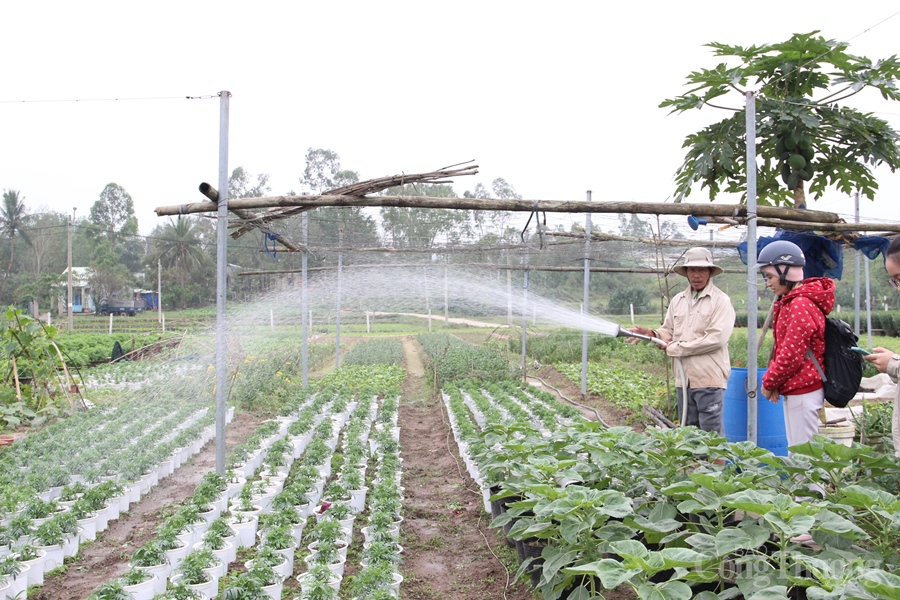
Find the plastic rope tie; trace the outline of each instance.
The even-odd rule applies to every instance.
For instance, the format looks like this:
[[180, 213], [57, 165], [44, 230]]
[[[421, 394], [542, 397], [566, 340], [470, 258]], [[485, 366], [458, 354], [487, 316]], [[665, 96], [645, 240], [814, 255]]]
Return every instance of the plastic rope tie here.
[[[277, 260], [277, 241], [280, 236], [280, 234], [274, 232], [270, 232], [266, 231], [265, 234], [264, 242], [266, 253], [272, 256], [273, 260]], [[269, 248], [268, 243], [271, 239], [272, 243], [272, 249], [270, 252]]]

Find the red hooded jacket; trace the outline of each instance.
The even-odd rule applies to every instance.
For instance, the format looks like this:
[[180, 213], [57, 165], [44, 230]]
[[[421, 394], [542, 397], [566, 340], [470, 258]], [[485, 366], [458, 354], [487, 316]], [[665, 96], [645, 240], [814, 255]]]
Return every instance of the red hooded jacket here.
[[779, 299], [775, 301], [773, 317], [774, 352], [762, 381], [764, 388], [777, 391], [783, 395], [797, 395], [811, 392], [823, 388], [821, 377], [806, 352], [810, 347], [820, 366], [824, 364], [825, 343], [824, 339], [825, 316], [830, 313], [835, 303], [835, 283], [829, 278], [809, 278]]

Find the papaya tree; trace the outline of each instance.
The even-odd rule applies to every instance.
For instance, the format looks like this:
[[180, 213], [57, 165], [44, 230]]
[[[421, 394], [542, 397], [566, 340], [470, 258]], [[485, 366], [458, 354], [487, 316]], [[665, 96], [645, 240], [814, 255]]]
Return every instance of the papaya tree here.
[[869, 87], [878, 91], [885, 100], [900, 100], [897, 82], [900, 64], [895, 56], [877, 61], [849, 54], [846, 43], [827, 40], [814, 31], [807, 34], [795, 34], [784, 43], [745, 47], [714, 43], [708, 44], [723, 61], [713, 68], [694, 71], [687, 78], [688, 92], [662, 102], [660, 106], [676, 113], [707, 107], [732, 111], [730, 116], [686, 137], [683, 146], [688, 149], [684, 162], [676, 172], [676, 201], [683, 201], [691, 192], [693, 185], [699, 182], [713, 200], [720, 191], [742, 194], [742, 201], [746, 201], [746, 137], [744, 95], [748, 90], [756, 93], [757, 195], [759, 203], [805, 208], [808, 193], [819, 199], [829, 186], [849, 195], [855, 190], [872, 200], [878, 187], [872, 169], [884, 163], [893, 171], [900, 167], [897, 132], [882, 118], [846, 105], [847, 101]]

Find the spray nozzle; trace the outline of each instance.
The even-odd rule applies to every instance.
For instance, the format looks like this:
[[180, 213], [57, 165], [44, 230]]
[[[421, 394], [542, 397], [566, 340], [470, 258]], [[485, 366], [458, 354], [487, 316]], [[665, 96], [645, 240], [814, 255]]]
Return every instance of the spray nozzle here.
[[665, 346], [666, 342], [659, 338], [632, 332], [619, 326], [618, 330], [615, 337], [631, 337], [644, 340], [649, 341], [659, 346]]

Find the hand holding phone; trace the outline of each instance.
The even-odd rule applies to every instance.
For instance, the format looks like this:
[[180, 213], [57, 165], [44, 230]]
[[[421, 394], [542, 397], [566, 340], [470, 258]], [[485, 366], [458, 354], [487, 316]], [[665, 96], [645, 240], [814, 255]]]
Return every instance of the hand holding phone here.
[[872, 354], [871, 352], [862, 348], [858, 347], [851, 347], [850, 349], [853, 351], [865, 356]]

